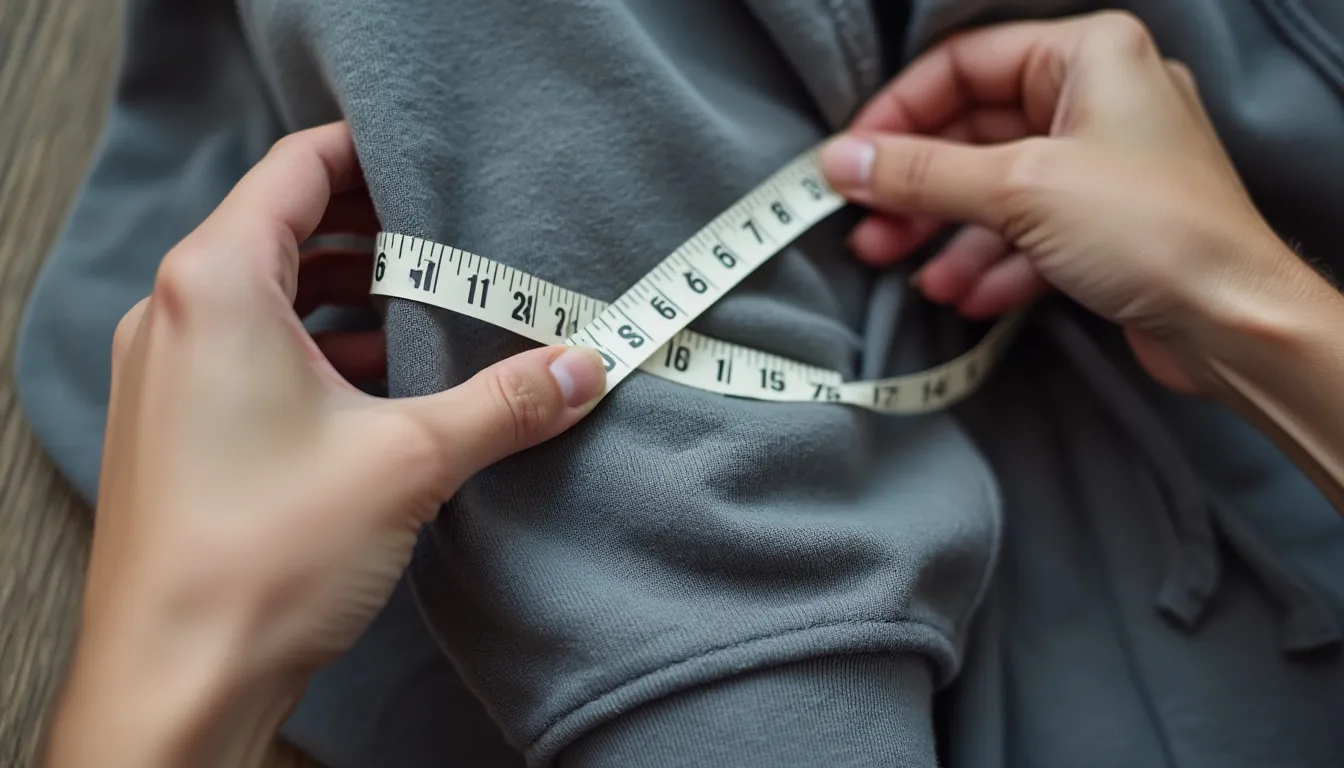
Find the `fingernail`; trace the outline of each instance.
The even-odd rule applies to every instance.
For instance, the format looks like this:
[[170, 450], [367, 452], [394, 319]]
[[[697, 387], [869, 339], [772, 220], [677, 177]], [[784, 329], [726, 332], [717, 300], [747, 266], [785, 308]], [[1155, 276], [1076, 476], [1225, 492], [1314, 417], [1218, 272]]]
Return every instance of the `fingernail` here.
[[831, 185], [840, 188], [865, 187], [868, 183], [875, 160], [876, 148], [871, 142], [850, 136], [841, 136], [823, 147], [819, 159], [821, 170]]
[[550, 362], [549, 369], [562, 393], [565, 404], [570, 407], [582, 406], [596, 399], [602, 392], [605, 386], [605, 370], [600, 355], [594, 350], [583, 347], [570, 347]]

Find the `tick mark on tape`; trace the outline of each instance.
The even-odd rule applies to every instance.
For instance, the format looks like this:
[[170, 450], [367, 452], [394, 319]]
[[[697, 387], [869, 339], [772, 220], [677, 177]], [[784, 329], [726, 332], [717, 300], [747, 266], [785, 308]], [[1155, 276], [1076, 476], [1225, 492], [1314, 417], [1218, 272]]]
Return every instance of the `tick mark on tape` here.
[[[974, 347], [956, 359], [928, 371], [874, 381], [845, 382], [840, 373], [688, 331], [687, 324], [795, 238], [846, 204], [820, 179], [814, 149], [790, 163], [707, 224], [662, 260], [611, 305], [554, 285], [509, 265], [425, 240], [384, 232], [376, 237], [376, 253], [396, 253], [396, 260], [376, 259], [371, 293], [419, 301], [471, 315], [546, 344], [557, 340], [591, 347], [601, 354], [608, 371], [608, 392], [636, 368], [667, 380], [721, 394], [777, 401], [843, 403], [885, 413], [919, 413], [944, 408], [969, 396], [983, 382], [1015, 334], [1026, 311], [1020, 310], [1003, 318]], [[446, 251], [449, 262], [457, 259], [456, 276], [462, 278], [464, 267], [471, 276], [443, 293], [436, 292]], [[507, 275], [506, 295], [514, 301], [488, 305], [490, 282], [502, 283]], [[416, 266], [400, 258], [407, 247], [416, 248]], [[738, 367], [750, 370], [739, 384], [733, 384]], [[708, 277], [715, 269], [728, 276], [722, 283]], [[540, 331], [536, 329], [539, 314], [547, 315]], [[691, 350], [710, 349], [706, 359]]]

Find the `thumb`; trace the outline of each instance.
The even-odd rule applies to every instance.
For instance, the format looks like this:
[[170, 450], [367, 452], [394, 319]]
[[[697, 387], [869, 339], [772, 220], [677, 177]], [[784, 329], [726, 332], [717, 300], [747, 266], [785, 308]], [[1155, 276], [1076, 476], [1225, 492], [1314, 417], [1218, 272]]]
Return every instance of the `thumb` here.
[[555, 437], [578, 422], [593, 409], [605, 387], [605, 370], [598, 352], [584, 347], [553, 346], [524, 352], [484, 369], [463, 384], [442, 393], [399, 401], [398, 406], [409, 410], [414, 418], [429, 428], [447, 465], [442, 469], [453, 482], [461, 482], [474, 473], [510, 455]]
[[833, 189], [847, 199], [873, 209], [897, 215], [926, 215], [945, 220], [976, 223], [999, 232], [1007, 219], [1005, 190], [1009, 188], [1015, 165], [1029, 140], [991, 146], [975, 146], [922, 136], [845, 134], [828, 142], [819, 153], [820, 169]]

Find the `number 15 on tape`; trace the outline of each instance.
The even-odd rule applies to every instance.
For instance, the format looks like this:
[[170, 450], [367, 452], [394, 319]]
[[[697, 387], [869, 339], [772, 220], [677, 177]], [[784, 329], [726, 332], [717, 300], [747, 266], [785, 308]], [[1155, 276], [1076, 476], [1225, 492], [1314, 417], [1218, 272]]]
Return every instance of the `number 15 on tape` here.
[[800, 156], [726, 210], [669, 255], [634, 286], [568, 339], [567, 343], [592, 347], [602, 355], [607, 371], [608, 393], [662, 346], [751, 273], [808, 229], [843, 206], [845, 202], [821, 180], [813, 151]]

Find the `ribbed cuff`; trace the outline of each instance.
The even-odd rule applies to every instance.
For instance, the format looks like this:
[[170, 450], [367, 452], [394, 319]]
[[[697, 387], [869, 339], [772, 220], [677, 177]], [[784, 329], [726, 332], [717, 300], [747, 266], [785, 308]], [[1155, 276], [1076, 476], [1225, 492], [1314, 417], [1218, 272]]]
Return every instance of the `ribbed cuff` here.
[[862, 654], [810, 660], [769, 668], [690, 689], [641, 707], [599, 727], [563, 749], [556, 763], [563, 768], [627, 768], [631, 766], [741, 768], [823, 765], [838, 768], [902, 765], [931, 766], [936, 764], [931, 709], [933, 678], [928, 661], [913, 654]]

